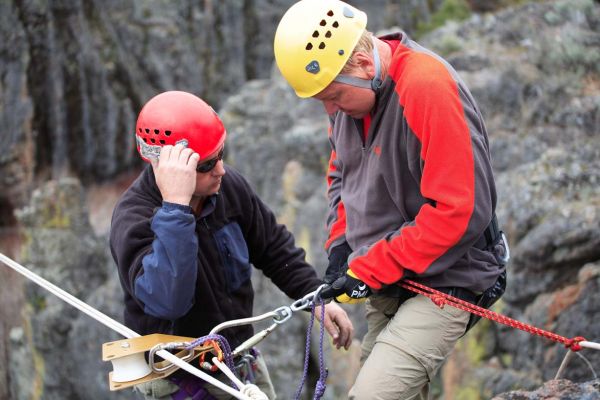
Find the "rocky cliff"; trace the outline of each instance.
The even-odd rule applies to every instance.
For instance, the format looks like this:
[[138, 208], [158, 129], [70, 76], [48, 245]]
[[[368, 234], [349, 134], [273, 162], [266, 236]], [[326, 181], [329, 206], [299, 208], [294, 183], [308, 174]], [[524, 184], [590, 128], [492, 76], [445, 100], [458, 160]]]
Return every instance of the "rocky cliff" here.
[[[20, 228], [13, 254], [28, 266], [111, 316], [120, 319], [121, 295], [106, 245], [106, 221], [113, 201], [138, 166], [131, 134], [138, 107], [155, 92], [175, 88], [199, 93], [218, 106], [230, 133], [227, 161], [242, 171], [305, 248], [311, 261], [322, 271], [326, 259], [323, 251], [325, 203], [324, 173], [329, 155], [326, 137], [327, 121], [318, 102], [297, 99], [273, 69], [270, 44], [277, 18], [290, 2], [236, 1], [170, 2], [22, 1], [0, 3], [0, 90], [0, 118], [6, 150], [0, 157], [2, 192], [0, 196], [0, 227], [11, 236]], [[496, 309], [512, 317], [568, 337], [580, 335], [599, 342], [600, 255], [600, 4], [590, 0], [536, 2], [473, 16], [461, 23], [448, 23], [419, 41], [448, 58], [474, 92], [487, 122], [499, 196], [498, 215], [512, 248], [508, 291]], [[108, 366], [100, 362], [100, 344], [117, 336], [29, 284], [23, 295], [13, 275], [1, 281], [3, 298], [26, 297], [26, 308], [12, 302], [2, 318], [2, 352], [10, 367], [0, 374], [0, 398], [28, 399], [131, 398], [129, 393], [109, 394], [105, 386]], [[438, 399], [485, 399], [600, 398], [596, 377], [600, 353], [585, 349], [572, 359], [562, 377], [574, 381], [552, 381], [567, 350], [556, 343], [496, 324], [482, 322], [464, 338], [433, 387]], [[282, 398], [290, 398], [301, 374], [305, 316], [293, 319], [262, 344]], [[327, 399], [342, 398], [356, 371], [356, 349], [344, 354], [327, 349], [331, 369]], [[373, 31], [398, 25], [411, 30], [415, 23], [392, 2], [365, 2]], [[290, 302], [258, 275], [256, 313]], [[402, 2], [403, 6], [426, 18], [435, 2]], [[350, 308], [359, 336], [365, 329], [359, 308]]]

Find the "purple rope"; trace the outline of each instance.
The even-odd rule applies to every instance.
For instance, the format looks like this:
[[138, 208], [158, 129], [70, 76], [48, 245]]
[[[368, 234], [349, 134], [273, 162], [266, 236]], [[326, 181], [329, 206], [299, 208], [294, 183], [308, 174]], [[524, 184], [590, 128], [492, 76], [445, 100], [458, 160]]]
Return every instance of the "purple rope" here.
[[304, 384], [308, 374], [308, 369], [310, 349], [311, 333], [315, 315], [315, 308], [313, 302], [313, 306], [311, 309], [311, 316], [309, 320], [306, 337], [305, 355], [303, 371], [303, 375], [300, 383], [296, 391], [294, 398], [295, 400], [299, 400]]
[[[321, 307], [321, 323], [320, 332], [319, 355], [319, 362], [320, 374], [319, 379], [316, 384], [313, 400], [317, 400], [322, 397], [326, 388], [326, 384], [325, 383], [328, 373], [324, 366], [323, 353], [324, 325], [324, 320], [325, 312], [324, 301], [320, 299], [319, 304]], [[307, 330], [303, 375], [300, 383], [295, 393], [294, 400], [299, 400], [302, 390], [308, 374], [310, 350], [311, 334], [315, 316], [315, 309], [316, 305], [314, 301], [311, 310], [311, 315]]]
[[[233, 372], [235, 372], [235, 368], [231, 348], [226, 338], [218, 334], [209, 334], [209, 335], [198, 338], [191, 342], [185, 349], [190, 350], [195, 347], [200, 346], [208, 340], [213, 340], [217, 342], [223, 352], [224, 361], [228, 368]], [[234, 382], [232, 382], [232, 386], [237, 389], [237, 386], [234, 385]]]
[[322, 299], [318, 302], [321, 307], [321, 317], [320, 332], [319, 355], [319, 378], [316, 384], [315, 389], [313, 400], [319, 400], [323, 396], [326, 389], [326, 380], [328, 375], [328, 371], [325, 366], [323, 355], [324, 332], [325, 306], [324, 302]]

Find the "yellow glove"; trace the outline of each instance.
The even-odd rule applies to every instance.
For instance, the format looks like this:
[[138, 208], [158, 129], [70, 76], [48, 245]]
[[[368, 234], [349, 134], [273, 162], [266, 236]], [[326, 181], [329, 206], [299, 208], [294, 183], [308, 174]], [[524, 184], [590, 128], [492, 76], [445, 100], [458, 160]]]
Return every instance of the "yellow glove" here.
[[372, 294], [371, 289], [363, 282], [349, 269], [347, 269], [345, 274], [337, 279], [328, 287], [323, 290], [320, 295], [322, 299], [334, 298], [336, 302], [351, 304], [358, 303], [363, 301]]

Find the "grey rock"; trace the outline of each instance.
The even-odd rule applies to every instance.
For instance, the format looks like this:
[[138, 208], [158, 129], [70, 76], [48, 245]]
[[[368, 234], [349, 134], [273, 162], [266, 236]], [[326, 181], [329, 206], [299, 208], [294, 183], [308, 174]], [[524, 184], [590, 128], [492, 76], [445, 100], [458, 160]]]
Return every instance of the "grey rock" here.
[[[161, 90], [178, 89], [196, 92], [218, 107], [228, 129], [227, 161], [242, 172], [306, 250], [309, 259], [322, 275], [327, 260], [323, 248], [326, 209], [324, 172], [328, 164], [327, 120], [318, 102], [298, 100], [273, 67], [271, 43], [276, 21], [291, 1], [161, 2], [73, 1], [52, 2], [30, 1], [0, 3], [0, 90], [0, 111], [5, 149], [1, 156], [0, 226], [22, 225], [28, 241], [22, 260], [27, 266], [119, 320], [122, 299], [108, 255], [106, 239], [93, 236], [80, 183], [72, 180], [53, 182], [34, 192], [37, 183], [71, 174], [86, 182], [108, 178], [139, 165], [132, 134], [136, 113], [145, 100]], [[514, 252], [509, 271], [509, 288], [500, 306], [502, 313], [569, 338], [580, 335], [598, 341], [599, 277], [600, 98], [598, 60], [600, 5], [590, 0], [528, 3], [489, 14], [476, 14], [462, 24], [450, 23], [423, 38], [422, 43], [442, 53], [454, 64], [475, 95], [486, 118], [499, 195], [497, 214]], [[99, 344], [116, 336], [33, 285], [26, 285], [27, 311], [20, 340], [11, 342], [9, 360], [11, 398], [27, 399], [44, 392], [44, 398], [128, 398], [132, 393], [108, 394], [106, 387], [107, 366], [99, 362]], [[463, 341], [480, 338], [481, 355], [458, 386], [473, 388], [483, 399], [514, 389], [533, 390], [554, 377], [566, 351], [562, 345], [503, 326], [479, 324]], [[293, 319], [261, 344], [282, 398], [288, 398], [301, 376], [304, 336], [308, 314]], [[574, 357], [564, 376], [576, 383], [556, 380], [533, 393], [510, 393], [497, 398], [597, 398], [598, 386], [591, 369], [582, 357]], [[372, 31], [399, 25], [411, 32], [412, 16], [401, 7], [413, 7], [418, 15], [428, 18], [439, 2], [409, 1], [399, 3], [378, 1], [362, 3], [371, 15], [369, 27]], [[332, 383], [325, 396], [342, 399], [353, 378], [345, 372], [357, 357], [344, 359], [326, 346]], [[291, 302], [256, 273], [257, 313]], [[363, 312], [357, 307], [348, 307], [360, 338], [365, 330]], [[85, 350], [68, 362], [59, 353], [72, 344]], [[597, 369], [598, 355], [585, 350], [580, 353]], [[314, 384], [316, 355], [313, 349], [308, 387]], [[450, 377], [450, 363], [442, 373]]]
[[543, 399], [570, 400], [591, 400], [600, 399], [600, 380], [596, 380], [578, 384], [567, 380], [560, 380], [550, 381], [544, 384], [544, 386], [534, 391], [529, 392], [521, 391], [515, 391], [507, 393], [494, 397], [493, 400], [539, 400]]

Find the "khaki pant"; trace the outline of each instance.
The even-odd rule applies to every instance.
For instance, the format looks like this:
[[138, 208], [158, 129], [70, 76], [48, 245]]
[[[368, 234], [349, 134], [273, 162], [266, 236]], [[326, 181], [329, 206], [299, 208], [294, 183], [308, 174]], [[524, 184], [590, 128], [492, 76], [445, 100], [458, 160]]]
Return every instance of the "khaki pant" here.
[[[135, 386], [133, 390], [142, 394], [145, 400], [170, 400], [172, 394], [175, 394], [180, 388], [170, 381], [165, 379], [159, 379], [154, 381], [148, 382]], [[256, 380], [254, 383], [262, 392], [266, 394], [269, 400], [273, 400], [277, 398], [265, 363], [263, 357], [259, 354], [256, 358], [256, 369], [255, 374]], [[205, 387], [210, 393], [214, 397], [218, 400], [226, 400], [235, 399], [234, 397], [211, 384], [207, 383]], [[232, 382], [224, 374], [220, 373], [214, 377], [228, 385]], [[191, 400], [191, 397], [186, 398]]]
[[404, 302], [399, 308], [399, 300], [394, 298], [375, 296], [368, 299], [366, 304], [368, 331], [363, 340], [361, 360], [362, 366], [354, 385], [349, 394], [349, 400], [400, 400], [427, 399], [430, 381], [454, 347], [457, 341], [464, 333], [470, 314], [450, 306], [441, 309], [425, 296], [418, 295]]

